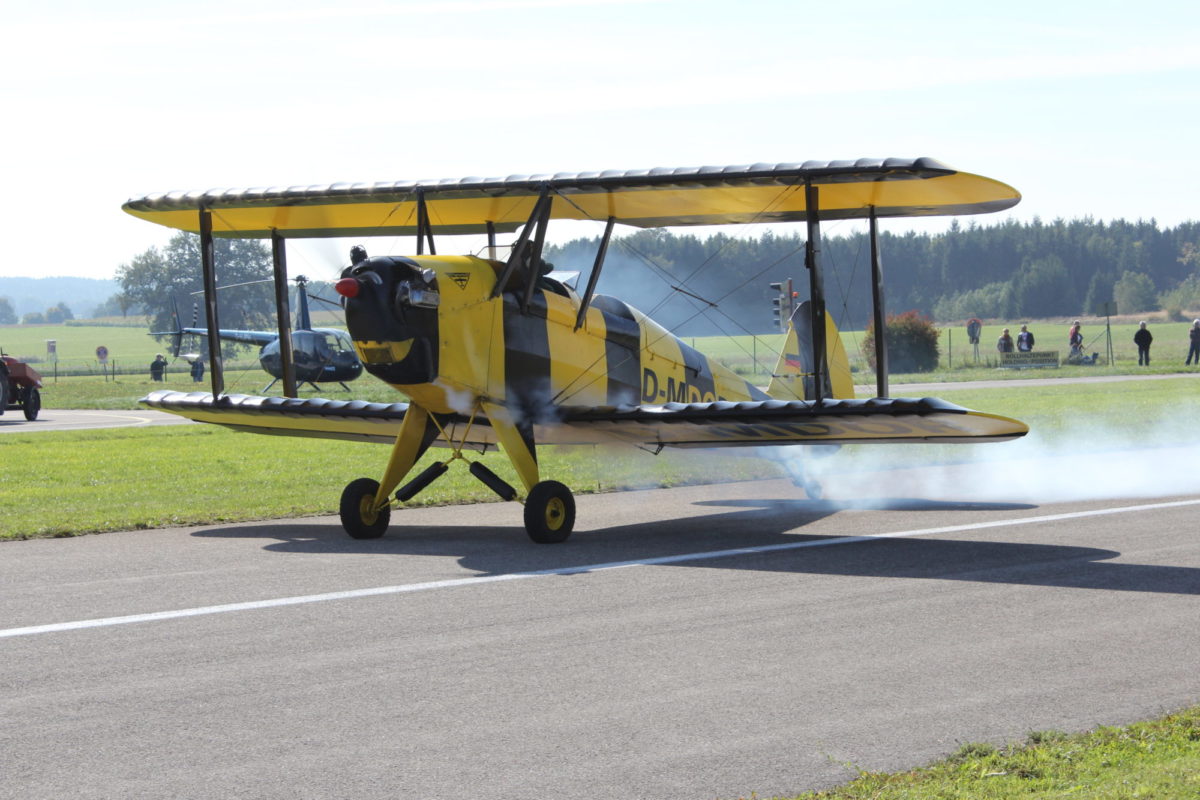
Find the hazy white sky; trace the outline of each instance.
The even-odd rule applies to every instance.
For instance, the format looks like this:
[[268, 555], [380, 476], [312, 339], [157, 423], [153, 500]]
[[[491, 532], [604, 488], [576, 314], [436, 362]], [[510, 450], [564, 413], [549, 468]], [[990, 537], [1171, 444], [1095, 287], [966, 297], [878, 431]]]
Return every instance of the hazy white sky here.
[[[1155, 218], [1165, 225], [1199, 217], [1192, 195], [1200, 182], [1200, 5], [1181, 2], [810, 2], [799, 0], [454, 0], [439, 2], [329, 0], [112, 0], [108, 2], [0, 0], [0, 77], [5, 105], [2, 275], [107, 277], [138, 252], [164, 243], [172, 232], [129, 217], [119, 207], [130, 197], [171, 190], [693, 165], [924, 155], [1009, 183], [1025, 195], [1010, 217]], [[346, 255], [339, 249], [288, 251], [291, 264], [328, 278]], [[373, 253], [411, 251], [412, 241], [369, 242]]]

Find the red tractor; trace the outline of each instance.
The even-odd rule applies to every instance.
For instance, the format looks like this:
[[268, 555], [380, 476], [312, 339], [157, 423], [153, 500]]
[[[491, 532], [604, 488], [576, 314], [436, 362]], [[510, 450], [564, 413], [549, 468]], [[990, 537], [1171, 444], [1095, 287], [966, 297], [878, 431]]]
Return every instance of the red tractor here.
[[42, 383], [40, 374], [30, 366], [11, 357], [0, 354], [0, 415], [7, 409], [20, 409], [27, 420], [32, 421], [36, 419], [41, 407], [40, 390]]

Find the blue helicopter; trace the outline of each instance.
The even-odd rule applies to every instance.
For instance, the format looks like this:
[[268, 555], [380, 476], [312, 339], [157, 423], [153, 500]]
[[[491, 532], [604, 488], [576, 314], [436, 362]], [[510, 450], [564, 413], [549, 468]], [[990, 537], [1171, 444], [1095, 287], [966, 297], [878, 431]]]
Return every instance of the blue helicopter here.
[[[315, 389], [319, 383], [338, 383], [349, 392], [346, 382], [358, 378], [364, 370], [347, 332], [339, 329], [312, 327], [309, 305], [309, 296], [306, 290], [308, 279], [302, 275], [293, 279], [298, 286], [296, 322], [290, 337], [296, 384], [308, 383]], [[276, 382], [284, 377], [284, 361], [278, 333], [270, 331], [219, 329], [221, 339], [260, 347], [259, 359], [262, 369], [272, 376], [272, 380], [261, 392], [266, 393]], [[173, 308], [176, 330], [154, 332], [150, 335], [170, 335], [174, 337], [173, 356], [179, 358], [183, 334], [207, 336], [207, 328], [200, 327], [182, 327], [177, 308]], [[185, 357], [192, 361], [203, 356], [197, 354]], [[331, 302], [315, 296], [313, 299]]]

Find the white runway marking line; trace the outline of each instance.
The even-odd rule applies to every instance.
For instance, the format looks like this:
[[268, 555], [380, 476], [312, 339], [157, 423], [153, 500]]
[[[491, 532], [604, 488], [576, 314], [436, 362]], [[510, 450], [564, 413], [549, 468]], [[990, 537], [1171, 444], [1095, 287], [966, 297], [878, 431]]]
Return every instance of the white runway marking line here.
[[1107, 515], [1199, 505], [1200, 499], [1188, 500], [992, 521], [862, 536], [835, 537], [780, 544], [747, 547], [534, 571], [371, 588], [184, 609], [5, 629], [0, 629], [0, 639], [138, 623], [385, 595], [400, 594], [550, 576], [576, 574], [639, 566], [648, 566], [714, 559], [778, 551], [838, 545], [1011, 526], [1034, 524]]

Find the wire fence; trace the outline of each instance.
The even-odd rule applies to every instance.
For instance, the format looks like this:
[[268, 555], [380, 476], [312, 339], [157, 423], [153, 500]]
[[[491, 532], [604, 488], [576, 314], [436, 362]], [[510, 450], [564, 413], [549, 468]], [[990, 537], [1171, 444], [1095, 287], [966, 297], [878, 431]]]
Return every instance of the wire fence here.
[[[106, 362], [82, 359], [62, 359], [50, 361], [40, 361], [32, 359], [25, 361], [42, 376], [43, 382], [56, 382], [59, 378], [92, 377], [111, 379], [123, 376], [150, 376], [149, 364], [140, 359], [110, 359]], [[223, 370], [227, 373], [256, 370], [261, 372], [261, 366], [256, 361], [223, 361]], [[164, 366], [163, 375], [190, 375], [192, 367], [188, 362], [181, 359]]]

